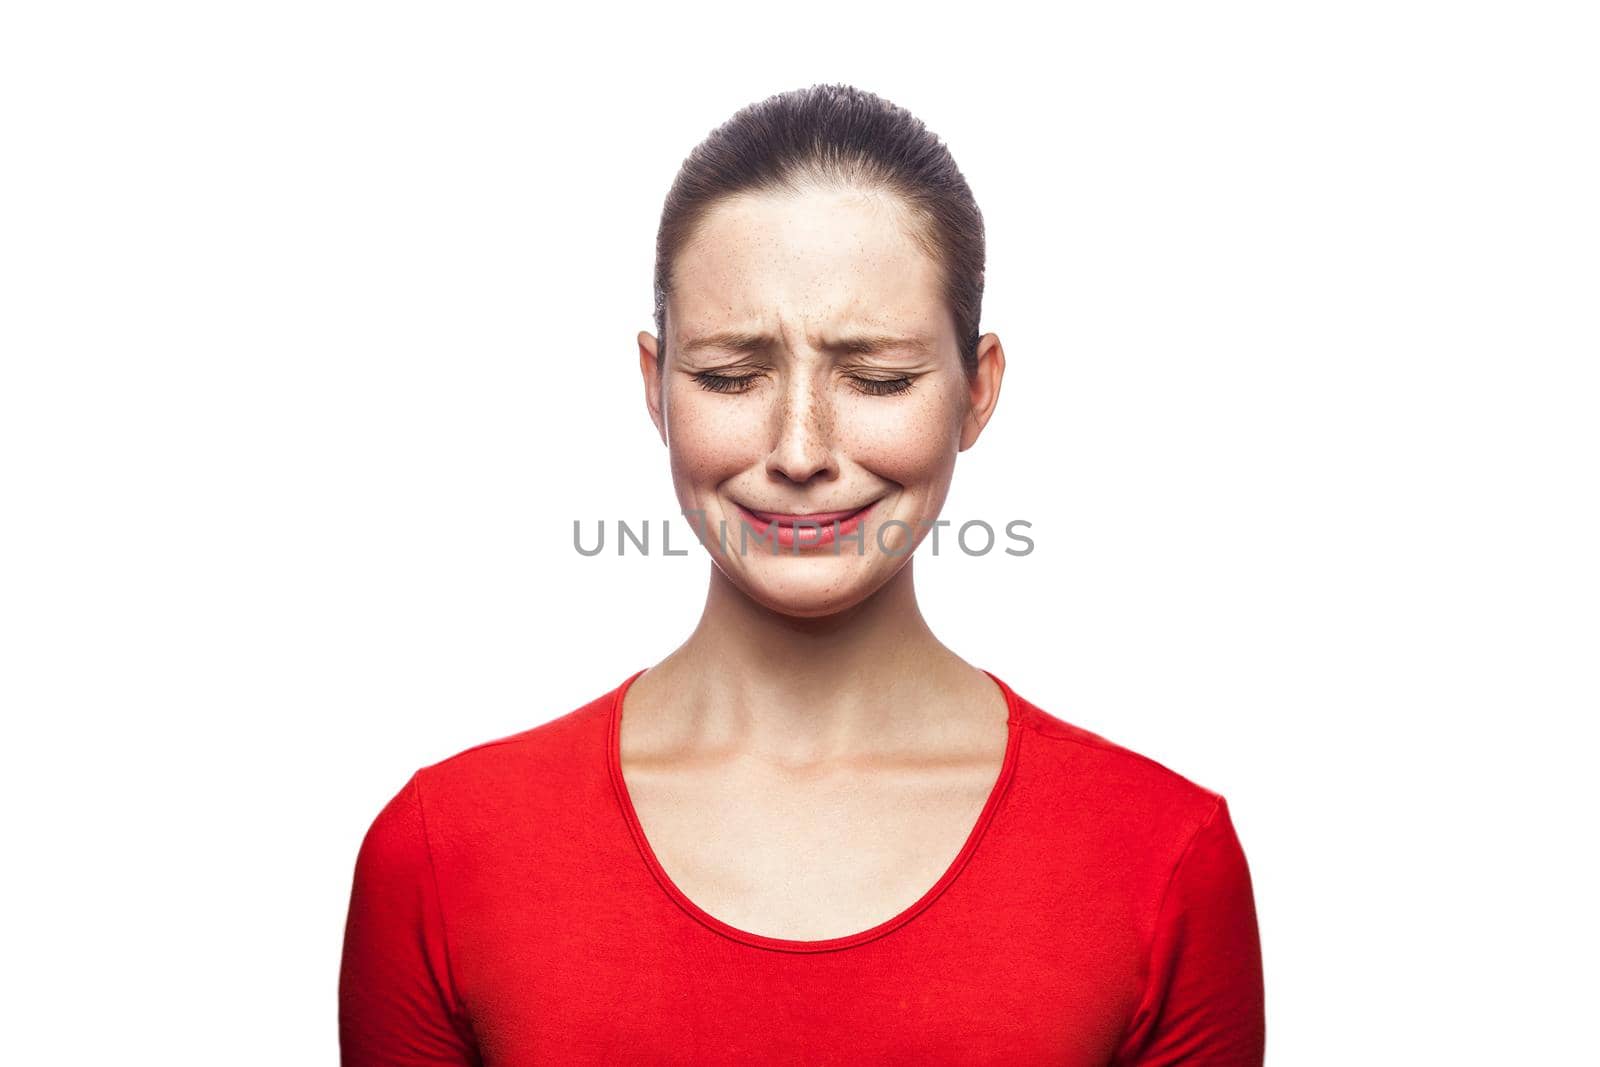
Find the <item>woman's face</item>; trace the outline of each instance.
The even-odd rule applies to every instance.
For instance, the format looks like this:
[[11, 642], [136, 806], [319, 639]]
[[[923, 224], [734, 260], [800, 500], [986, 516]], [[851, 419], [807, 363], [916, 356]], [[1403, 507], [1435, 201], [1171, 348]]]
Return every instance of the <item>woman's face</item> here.
[[[819, 617], [851, 607], [876, 591], [907, 563], [945, 502], [957, 454], [975, 442], [997, 398], [1004, 357], [993, 334], [981, 339], [978, 380], [967, 379], [935, 262], [911, 239], [902, 203], [890, 194], [850, 189], [742, 196], [722, 201], [710, 211], [676, 262], [666, 321], [669, 335], [657, 391], [658, 340], [648, 332], [638, 335], [650, 413], [667, 446], [677, 495], [689, 521], [730, 581], [773, 611]], [[803, 527], [768, 524], [773, 516], [812, 516], [826, 528], [822, 537]], [[838, 540], [829, 536], [834, 515], [860, 516], [841, 520]]]

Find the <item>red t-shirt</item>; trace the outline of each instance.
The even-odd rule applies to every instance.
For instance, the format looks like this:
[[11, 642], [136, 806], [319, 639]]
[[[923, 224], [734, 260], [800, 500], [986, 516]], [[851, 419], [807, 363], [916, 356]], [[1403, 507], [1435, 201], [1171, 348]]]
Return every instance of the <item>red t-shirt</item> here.
[[854, 935], [800, 942], [744, 932], [702, 911], [672, 883], [649, 847], [622, 781], [618, 741], [620, 698], [642, 669], [609, 693], [536, 728], [476, 747], [416, 772], [371, 824], [356, 860], [339, 987], [339, 1031], [344, 1066], [442, 1065], [741, 1064], [1053, 1065], [1260, 1065], [1264, 1042], [1262, 966], [1249, 873], [1224, 800], [1164, 767], [1039, 710], [994, 675], [1010, 706], [1008, 747], [995, 787], [958, 857], [922, 898], [891, 919]]

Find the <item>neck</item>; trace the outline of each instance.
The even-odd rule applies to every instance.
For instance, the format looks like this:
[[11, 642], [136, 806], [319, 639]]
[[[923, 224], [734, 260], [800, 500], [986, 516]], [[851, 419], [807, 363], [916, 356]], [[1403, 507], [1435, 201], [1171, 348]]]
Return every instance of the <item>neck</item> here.
[[866, 600], [844, 611], [820, 617], [794, 617], [775, 612], [752, 599], [715, 567], [701, 619], [689, 638], [652, 670], [656, 692], [671, 691], [671, 702], [694, 720], [742, 721], [786, 750], [836, 751], [866, 743], [869, 736], [884, 736], [915, 721], [923, 721], [940, 694], [975, 672], [935, 637], [918, 608], [910, 560], [893, 578]]

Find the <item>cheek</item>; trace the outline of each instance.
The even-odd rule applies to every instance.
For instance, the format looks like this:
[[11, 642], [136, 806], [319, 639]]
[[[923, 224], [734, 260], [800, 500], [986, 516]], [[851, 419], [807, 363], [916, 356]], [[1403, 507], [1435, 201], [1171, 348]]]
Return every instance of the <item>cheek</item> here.
[[729, 403], [727, 399], [695, 387], [679, 387], [668, 398], [669, 449], [674, 476], [683, 488], [717, 484], [751, 467], [763, 454], [763, 437], [761, 412], [757, 405]]
[[[961, 395], [947, 386], [924, 383], [900, 399], [847, 394], [839, 399], [834, 413], [836, 441], [842, 459], [913, 491], [923, 489], [941, 495], [954, 467], [959, 445]], [[674, 390], [667, 400], [671, 465], [681, 493], [715, 486], [762, 464], [770, 444], [770, 413], [764, 404], [734, 401], [688, 385]]]
[[909, 488], [946, 479], [953, 468], [959, 444], [959, 421], [955, 414], [955, 399], [946, 389], [914, 387], [911, 393], [899, 399], [864, 397], [852, 400], [840, 410], [841, 425], [847, 427], [850, 457], [877, 474]]

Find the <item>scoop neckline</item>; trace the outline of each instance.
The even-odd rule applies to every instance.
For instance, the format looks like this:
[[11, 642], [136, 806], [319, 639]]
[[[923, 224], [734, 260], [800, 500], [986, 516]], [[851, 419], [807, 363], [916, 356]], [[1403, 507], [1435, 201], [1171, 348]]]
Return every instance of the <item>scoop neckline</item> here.
[[858, 932], [825, 939], [807, 940], [775, 937], [744, 930], [713, 916], [687, 896], [668, 875], [644, 832], [622, 772], [620, 745], [621, 711], [626, 693], [636, 679], [648, 670], [648, 666], [633, 673], [614, 691], [608, 714], [606, 762], [621, 813], [644, 863], [664, 893], [691, 917], [718, 934], [739, 942], [764, 949], [801, 953], [841, 950], [879, 939], [921, 914], [953, 883], [975, 854], [1013, 779], [1023, 735], [1021, 702], [1013, 690], [990, 670], [979, 668], [997, 685], [1004, 697], [1008, 709], [1006, 746], [1002, 764], [978, 818], [970, 830], [959, 852], [940, 876], [917, 900], [889, 919]]

